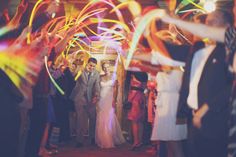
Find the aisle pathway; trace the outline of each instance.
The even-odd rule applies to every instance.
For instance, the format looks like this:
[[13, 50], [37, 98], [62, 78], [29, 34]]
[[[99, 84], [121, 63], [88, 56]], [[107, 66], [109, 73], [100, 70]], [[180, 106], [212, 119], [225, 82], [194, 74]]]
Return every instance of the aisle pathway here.
[[143, 147], [136, 151], [130, 151], [130, 145], [126, 144], [123, 145], [115, 148], [107, 149], [101, 149], [95, 146], [89, 146], [81, 148], [76, 148], [72, 146], [66, 146], [59, 149], [59, 153], [54, 157], [155, 157], [145, 152], [146, 148], [147, 147]]

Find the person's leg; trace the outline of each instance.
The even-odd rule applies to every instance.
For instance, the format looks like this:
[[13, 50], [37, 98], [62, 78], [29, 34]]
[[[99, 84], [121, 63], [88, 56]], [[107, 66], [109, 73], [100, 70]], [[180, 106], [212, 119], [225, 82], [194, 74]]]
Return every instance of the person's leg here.
[[219, 157], [227, 157], [227, 138], [225, 139], [211, 139], [203, 137], [199, 137], [201, 138], [196, 139], [196, 148], [198, 155], [197, 157], [212, 157], [210, 156]]
[[88, 141], [92, 143], [90, 144], [95, 144], [95, 135], [96, 121], [96, 108], [93, 106], [89, 108], [89, 140], [91, 141]]
[[50, 128], [49, 126], [48, 139], [47, 144], [46, 144], [49, 149], [53, 148], [57, 148], [58, 146], [59, 140], [60, 128], [58, 127], [57, 126], [55, 123], [51, 123]]
[[197, 133], [196, 129], [193, 127], [192, 123], [192, 119], [191, 119], [187, 121], [189, 122], [187, 124], [188, 128], [188, 131], [186, 143], [185, 148], [185, 156], [188, 157], [198, 157], [198, 155], [196, 149], [196, 141], [195, 141]]
[[160, 147], [159, 141], [152, 141], [151, 146], [150, 148], [146, 150], [147, 153], [153, 156], [156, 155], [159, 157], [160, 156], [159, 151], [159, 145]]
[[51, 124], [49, 123], [47, 123], [45, 129], [44, 128], [44, 132], [41, 142], [41, 147], [45, 147], [47, 143], [49, 130]]
[[132, 122], [132, 131], [134, 140], [133, 145], [134, 146], [139, 144], [140, 143], [139, 138], [139, 131], [138, 133], [139, 126], [137, 122], [133, 121]]
[[28, 111], [28, 109], [21, 107], [20, 110], [20, 129], [19, 140], [18, 153], [18, 157], [23, 157], [24, 155], [26, 141], [27, 137], [27, 133], [29, 124]]
[[0, 121], [2, 125], [2, 126], [0, 130], [0, 155], [2, 156], [17, 157], [18, 149], [18, 142], [20, 126], [20, 116], [16, 108], [11, 110], [8, 110], [7, 113], [5, 109], [4, 111], [3, 109], [4, 113], [0, 112], [1, 116], [0, 114]]
[[69, 123], [70, 127], [70, 136], [74, 137], [76, 134], [76, 112], [70, 112], [69, 115], [69, 121], [70, 125]]
[[167, 149], [167, 157], [174, 157], [174, 154], [172, 146], [170, 142], [171, 141], [166, 141]]
[[145, 145], [151, 144], [152, 143], [150, 139], [151, 138], [152, 130], [152, 124], [149, 122], [148, 121], [147, 116], [148, 118], [147, 114], [147, 110], [145, 108], [145, 114], [144, 118], [145, 116], [143, 124], [143, 131], [144, 129], [143, 134], [142, 140]]
[[168, 144], [168, 152], [171, 152], [172, 153], [172, 157], [184, 157], [183, 149], [181, 141], [169, 141], [167, 142]]
[[50, 126], [50, 123], [47, 123], [45, 128], [44, 131], [43, 136], [41, 140], [39, 154], [39, 156], [43, 156], [48, 154], [47, 153], [46, 147], [45, 149], [47, 143], [49, 130]]
[[142, 141], [143, 137], [143, 126], [144, 128], [143, 122], [138, 122], [138, 133], [139, 139], [139, 143], [142, 143], [143, 139]]
[[61, 102], [63, 103], [61, 107], [62, 107], [61, 118], [61, 129], [60, 140], [61, 142], [65, 142], [69, 141], [70, 137], [69, 122], [69, 113], [67, 105], [68, 105], [66, 101], [65, 100]]
[[83, 137], [86, 133], [87, 135], [88, 127], [88, 116], [87, 112], [84, 107], [85, 106], [78, 106], [77, 104], [76, 109], [76, 115], [77, 119], [76, 126], [76, 138], [77, 144], [81, 144], [85, 141], [83, 141], [84, 138]]
[[28, 134], [26, 145], [26, 157], [33, 157], [37, 156], [39, 151], [41, 139], [42, 138], [45, 126], [46, 126], [47, 112], [48, 106], [47, 108], [48, 103], [48, 99], [46, 98], [38, 98], [40, 99], [35, 99], [34, 102], [33, 108], [30, 113], [30, 125], [29, 129]]
[[160, 148], [159, 151], [159, 156], [162, 157], [167, 157], [167, 145], [165, 141], [159, 141], [160, 146], [158, 147]]

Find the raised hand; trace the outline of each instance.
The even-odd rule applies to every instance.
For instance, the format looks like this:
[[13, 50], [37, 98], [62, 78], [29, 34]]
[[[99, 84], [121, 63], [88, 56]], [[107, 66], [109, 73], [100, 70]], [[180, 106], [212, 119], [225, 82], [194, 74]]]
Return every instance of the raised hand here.
[[22, 2], [18, 5], [16, 12], [14, 16], [8, 24], [9, 25], [16, 27], [18, 26], [22, 17], [28, 6], [28, 3], [24, 3], [24, 1], [20, 1]]
[[8, 9], [4, 9], [2, 13], [3, 15], [3, 17], [5, 17], [7, 24], [10, 20], [9, 13]]
[[20, 14], [18, 13], [23, 14], [25, 12], [28, 6], [28, 3], [23, 0], [22, 0], [18, 6], [17, 8], [17, 12], [15, 13], [17, 13]]

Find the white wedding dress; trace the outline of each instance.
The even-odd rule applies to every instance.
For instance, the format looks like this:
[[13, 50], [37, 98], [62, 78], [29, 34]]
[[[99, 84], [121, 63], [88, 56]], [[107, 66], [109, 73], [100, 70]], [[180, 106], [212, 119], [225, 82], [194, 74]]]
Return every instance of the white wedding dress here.
[[125, 142], [119, 123], [116, 116], [114, 108], [112, 106], [113, 93], [113, 89], [114, 81], [110, 80], [105, 82], [101, 80], [101, 87], [100, 100], [98, 105], [97, 114], [96, 128], [95, 137], [96, 143], [99, 147], [104, 148], [111, 148], [115, 146], [116, 145], [121, 144]]

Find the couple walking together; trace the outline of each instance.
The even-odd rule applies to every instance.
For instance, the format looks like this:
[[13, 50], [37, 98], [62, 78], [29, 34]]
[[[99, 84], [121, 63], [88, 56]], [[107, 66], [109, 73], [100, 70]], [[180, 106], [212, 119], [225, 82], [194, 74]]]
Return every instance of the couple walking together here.
[[96, 143], [99, 147], [104, 148], [111, 148], [118, 144], [124, 143], [125, 139], [124, 141], [119, 123], [115, 114], [115, 105], [117, 97], [117, 80], [113, 78], [109, 67], [111, 66], [107, 63], [102, 63], [102, 69], [105, 74], [100, 76], [100, 73], [96, 70], [97, 60], [94, 58], [89, 58], [89, 59], [85, 68], [81, 75], [78, 79], [71, 95], [71, 99], [75, 102], [75, 107], [77, 120], [76, 127], [76, 135], [77, 147], [82, 147], [85, 141], [85, 135], [88, 135], [89, 143], [90, 141], [92, 145]]

